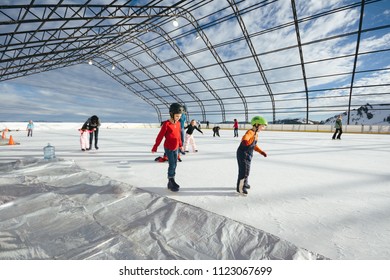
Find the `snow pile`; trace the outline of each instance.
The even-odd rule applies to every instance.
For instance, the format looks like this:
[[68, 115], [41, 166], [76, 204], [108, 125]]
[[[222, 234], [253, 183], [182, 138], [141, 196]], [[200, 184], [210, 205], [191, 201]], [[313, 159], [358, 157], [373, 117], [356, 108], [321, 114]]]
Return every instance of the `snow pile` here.
[[190, 205], [118, 182], [94, 172], [79, 168], [73, 161], [60, 159], [48, 161], [31, 158], [0, 164], [0, 251], [0, 259], [161, 259], [324, 259], [322, 255], [315, 254], [258, 229]]

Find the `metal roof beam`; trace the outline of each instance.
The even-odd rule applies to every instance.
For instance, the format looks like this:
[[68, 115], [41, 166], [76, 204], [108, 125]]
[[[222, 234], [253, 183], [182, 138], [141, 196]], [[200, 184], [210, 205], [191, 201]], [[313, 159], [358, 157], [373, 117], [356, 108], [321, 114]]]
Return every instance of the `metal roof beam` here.
[[[260, 75], [269, 94], [271, 100], [273, 116], [273, 120], [275, 123], [275, 103], [273, 95], [272, 90], [269, 84], [266, 76], [263, 69], [258, 56], [250, 38], [249, 34], [247, 30], [244, 22], [240, 14], [240, 12], [234, 0], [228, 0], [229, 3], [238, 21], [242, 31], [245, 39], [251, 52], [253, 58], [255, 62]], [[246, 106], [246, 110], [248, 110], [247, 105]], [[248, 115], [248, 112], [245, 114]]]
[[291, 0], [291, 4], [294, 20], [297, 39], [298, 44], [299, 54], [301, 64], [301, 68], [303, 79], [305, 89], [306, 99], [306, 124], [308, 124], [309, 120], [309, 98], [307, 80], [305, 68], [305, 64], [303, 54], [302, 44], [300, 36], [299, 28], [298, 19], [295, 2], [295, 0]]

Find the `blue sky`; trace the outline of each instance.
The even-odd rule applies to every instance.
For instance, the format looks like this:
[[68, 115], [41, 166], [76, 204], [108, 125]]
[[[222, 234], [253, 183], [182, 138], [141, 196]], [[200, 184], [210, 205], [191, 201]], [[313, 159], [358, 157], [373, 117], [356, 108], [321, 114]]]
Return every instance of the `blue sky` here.
[[[86, 60], [77, 65], [0, 82], [0, 121], [63, 121], [82, 122], [91, 115], [96, 114], [105, 122], [158, 122], [156, 110], [94, 65], [88, 65]], [[250, 56], [250, 51], [244, 40], [232, 45], [223, 46], [224, 42], [240, 37], [242, 32], [236, 20], [229, 20], [218, 25], [203, 29], [223, 61], [231, 61], [226, 65], [247, 98], [250, 114], [261, 114], [270, 119], [270, 101], [264, 86], [252, 86], [259, 83], [260, 76], [256, 71], [256, 66]], [[302, 81], [292, 81], [284, 84], [276, 81], [298, 79], [302, 76], [300, 66], [277, 69], [277, 67], [290, 64], [300, 64], [297, 48], [292, 48], [275, 52], [273, 51], [297, 44], [294, 26], [282, 29], [252, 37], [252, 42], [259, 56], [263, 69], [267, 69], [266, 74], [274, 93], [302, 91], [303, 87]], [[310, 90], [339, 87], [349, 87], [351, 75], [327, 76], [336, 73], [350, 72], [353, 58], [349, 57], [335, 60], [327, 60], [327, 58], [353, 53], [356, 47], [356, 36], [354, 35], [302, 46], [305, 62], [324, 58], [323, 62], [306, 65], [307, 77], [325, 76], [327, 77], [307, 79]], [[356, 30], [359, 17], [359, 8], [319, 18], [313, 21], [299, 23], [302, 43], [309, 42]], [[292, 20], [290, 1], [282, 0], [242, 16], [250, 35]], [[195, 53], [206, 46], [202, 40], [194, 40], [192, 34], [175, 41], [183, 53], [192, 54], [187, 57], [206, 79], [223, 76], [223, 71], [218, 66], [207, 68], [201, 67], [216, 62], [209, 52]], [[347, 109], [348, 95], [346, 90], [336, 90], [310, 93], [312, 108], [324, 108], [341, 104], [340, 113]], [[370, 28], [382, 25], [390, 24], [390, 1], [382, 1], [370, 5], [366, 5], [363, 28]], [[217, 79], [208, 81], [221, 98], [226, 98], [227, 119], [243, 119], [242, 108], [236, 101], [228, 101], [231, 96], [237, 97], [237, 93], [224, 89], [230, 81], [226, 79]], [[363, 33], [359, 51], [367, 52], [383, 49], [390, 46], [390, 33], [388, 28], [372, 32]], [[305, 117], [301, 112], [294, 114], [294, 108], [305, 106], [302, 100], [285, 100], [305, 96], [304, 92], [291, 95], [276, 95], [275, 99], [277, 107], [282, 113], [277, 115], [277, 119], [292, 117]], [[298, 17], [303, 18], [341, 5], [340, 2], [347, 4], [355, 1], [313, 1], [297, 1]], [[354, 97], [353, 103], [362, 105], [368, 103], [389, 103], [390, 99], [387, 95], [372, 95], [377, 92], [390, 93], [390, 86], [357, 89], [353, 92], [357, 95], [367, 93], [372, 94]], [[390, 67], [390, 56], [387, 52], [359, 56], [357, 70], [366, 70]], [[390, 84], [390, 70], [375, 72], [366, 72], [355, 76], [355, 85], [367, 85]], [[168, 44], [152, 50], [175, 72], [189, 70], [181, 60], [168, 61], [177, 55]], [[207, 26], [212, 17], [203, 17], [226, 5], [227, 1], [217, 0], [206, 5], [200, 10], [195, 10], [193, 16], [198, 18], [200, 26]], [[214, 97], [199, 83], [195, 83], [196, 79], [192, 73], [177, 74], [197, 95], [201, 100], [210, 100]], [[160, 78], [172, 91], [181, 93], [183, 99], [194, 112], [199, 111], [196, 103], [183, 93], [182, 89], [174, 86], [174, 81], [169, 78]], [[207, 104], [209, 121], [220, 122], [220, 107], [215, 101]], [[184, 25], [175, 30], [170, 23], [161, 27], [172, 36], [183, 34], [192, 29]], [[309, 119], [322, 120], [339, 113], [333, 111], [317, 113], [313, 111]], [[127, 60], [120, 63], [141, 79], [146, 76]], [[145, 66], [154, 63], [150, 57], [142, 53], [135, 58]], [[157, 85], [149, 82], [148, 87], [155, 90], [156, 95], [168, 96]], [[164, 74], [160, 67], [150, 67], [151, 72], [156, 76]], [[213, 16], [222, 18], [232, 12], [229, 8]], [[157, 40], [155, 35], [146, 35], [139, 38], [145, 43], [150, 38]], [[129, 43], [121, 46], [121, 49], [140, 49]], [[242, 11], [254, 1], [246, 1], [239, 6]], [[31, 1], [16, 0], [4, 2], [25, 4]], [[163, 118], [167, 117], [168, 110], [162, 106]], [[133, 83], [134, 88], [143, 92], [141, 85]], [[346, 96], [333, 101], [331, 96]], [[65, 3], [83, 3], [83, 1], [65, 1]], [[246, 59], [234, 61], [236, 57], [250, 57]], [[93, 1], [93, 3], [107, 3], [112, 1]], [[239, 75], [252, 70], [254, 74]], [[184, 24], [187, 20], [180, 18], [180, 24]], [[56, 3], [42, 0], [38, 3]], [[0, 32], [5, 32], [4, 26], [0, 26]], [[258, 93], [263, 97], [252, 97]]]

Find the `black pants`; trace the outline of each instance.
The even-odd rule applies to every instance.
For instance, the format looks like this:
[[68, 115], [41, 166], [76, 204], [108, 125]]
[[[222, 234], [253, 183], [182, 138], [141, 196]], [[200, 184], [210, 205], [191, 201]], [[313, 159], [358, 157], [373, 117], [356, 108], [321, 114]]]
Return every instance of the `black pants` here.
[[238, 166], [238, 171], [237, 188], [237, 192], [239, 189], [239, 185], [241, 180], [244, 180], [244, 186], [248, 185], [248, 179], [250, 172], [251, 165], [252, 155], [243, 152], [238, 150], [236, 154]]
[[99, 147], [97, 146], [98, 142], [98, 137], [99, 129], [96, 129], [96, 130], [90, 133], [89, 145], [90, 149], [92, 148], [92, 144], [94, 136], [95, 136], [95, 140], [94, 145], [95, 143], [95, 148]]
[[341, 128], [337, 128], [334, 133], [332, 139], [335, 139], [337, 134], [337, 139], [342, 139], [340, 138], [342, 134], [342, 129]]

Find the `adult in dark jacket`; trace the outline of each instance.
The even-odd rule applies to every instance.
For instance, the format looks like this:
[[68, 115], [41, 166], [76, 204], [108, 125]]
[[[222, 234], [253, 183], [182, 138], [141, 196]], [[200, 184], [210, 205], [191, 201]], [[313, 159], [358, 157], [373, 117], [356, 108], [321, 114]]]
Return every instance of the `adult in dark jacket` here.
[[336, 139], [336, 135], [337, 135], [337, 139], [341, 140], [341, 136], [343, 132], [342, 131], [342, 118], [340, 114], [337, 119], [335, 123], [335, 131], [332, 137], [333, 140]]
[[93, 138], [95, 138], [94, 145], [95, 143], [95, 149], [99, 149], [98, 144], [98, 140], [99, 128], [101, 124], [99, 118], [95, 115], [94, 115], [87, 119], [82, 128], [83, 129], [87, 129], [93, 131], [90, 133], [89, 144], [89, 150], [90, 150], [92, 146]]
[[214, 128], [213, 126], [213, 136], [214, 138], [216, 134], [219, 138], [220, 136], [219, 132], [220, 128], [219, 126], [215, 126]]

